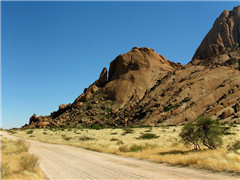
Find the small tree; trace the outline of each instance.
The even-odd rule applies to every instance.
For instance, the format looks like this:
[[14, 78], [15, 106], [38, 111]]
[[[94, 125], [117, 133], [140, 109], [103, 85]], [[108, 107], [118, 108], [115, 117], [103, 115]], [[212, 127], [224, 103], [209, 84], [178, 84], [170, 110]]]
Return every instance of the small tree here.
[[180, 136], [185, 143], [186, 144], [192, 144], [194, 145], [194, 149], [196, 150], [200, 150], [201, 149], [199, 143], [200, 138], [200, 134], [199, 133], [195, 127], [195, 125], [191, 123], [186, 123], [188, 124], [185, 124], [183, 128], [182, 129], [182, 130], [179, 135], [180, 135]]
[[217, 121], [213, 121], [210, 117], [199, 117], [196, 122], [195, 124], [191, 123], [189, 123], [185, 124], [181, 131], [179, 135], [185, 143], [191, 143], [194, 145], [194, 149], [199, 150], [201, 149], [199, 143], [202, 142], [202, 144], [210, 149], [215, 149], [222, 144], [222, 140], [221, 136], [223, 135], [223, 129]]
[[214, 121], [209, 117], [200, 117], [197, 121], [196, 125], [200, 132], [201, 136], [201, 140], [204, 146], [208, 147], [210, 149], [216, 149], [216, 147], [220, 146], [222, 143], [223, 128], [220, 125], [218, 121]]

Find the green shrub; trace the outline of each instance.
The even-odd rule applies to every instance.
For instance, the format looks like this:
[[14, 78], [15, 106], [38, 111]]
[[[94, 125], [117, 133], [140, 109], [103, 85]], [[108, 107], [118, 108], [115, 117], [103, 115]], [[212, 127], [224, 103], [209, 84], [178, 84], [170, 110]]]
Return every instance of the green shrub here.
[[83, 136], [78, 139], [81, 141], [86, 141], [93, 140], [95, 139], [90, 137], [84, 136]]
[[171, 105], [164, 107], [164, 111], [166, 112], [169, 111], [175, 107]]
[[159, 136], [156, 135], [152, 133], [144, 133], [146, 134], [142, 134], [139, 138], [136, 139], [145, 139], [143, 140], [148, 139], [155, 139], [159, 137]]
[[121, 134], [123, 135], [130, 134], [134, 133], [134, 130], [130, 128], [124, 128], [123, 131], [125, 131]]
[[30, 130], [25, 133], [29, 134], [32, 134], [33, 132], [33, 130]]
[[213, 121], [210, 117], [199, 117], [196, 122], [196, 124], [188, 123], [184, 125], [179, 135], [186, 144], [190, 143], [194, 145], [194, 149], [199, 150], [201, 149], [199, 143], [202, 142], [202, 144], [210, 149], [215, 149], [222, 144], [222, 136], [224, 131], [223, 129], [217, 121]]
[[96, 124], [92, 124], [91, 127], [91, 129], [99, 130], [103, 128], [102, 127]]

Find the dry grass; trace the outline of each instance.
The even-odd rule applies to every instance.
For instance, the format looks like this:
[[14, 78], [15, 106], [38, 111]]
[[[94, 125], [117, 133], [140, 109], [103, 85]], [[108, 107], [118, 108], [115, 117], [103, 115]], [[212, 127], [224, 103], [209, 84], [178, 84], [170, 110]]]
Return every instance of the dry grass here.
[[[71, 131], [68, 129], [34, 129], [31, 135], [27, 133], [29, 130], [17, 130], [14, 135], [22, 137], [51, 143], [71, 145], [97, 151], [117, 154], [119, 155], [130, 156], [145, 159], [149, 159], [158, 162], [168, 163], [174, 165], [180, 165], [189, 166], [189, 165], [200, 168], [208, 169], [216, 171], [224, 171], [240, 173], [240, 151], [228, 151], [227, 146], [240, 139], [240, 125], [235, 125], [230, 129], [233, 134], [225, 135], [223, 138], [224, 145], [216, 150], [203, 149], [202, 151], [192, 151], [193, 147], [182, 144], [178, 135], [181, 131], [181, 127], [170, 126], [164, 127], [142, 128], [134, 128], [133, 130], [119, 129], [104, 129], [100, 130], [88, 129], [72, 129]], [[139, 138], [148, 133], [152, 133], [154, 137], [160, 136], [158, 138], [146, 139]], [[43, 132], [47, 132], [44, 135]]]
[[24, 180], [29, 179], [43, 179], [43, 176], [40, 170], [41, 169], [36, 168], [36, 166], [38, 159], [35, 155], [27, 153], [29, 148], [22, 140], [14, 141], [9, 140], [5, 138], [1, 137], [1, 179], [16, 179], [20, 180], [20, 179]]

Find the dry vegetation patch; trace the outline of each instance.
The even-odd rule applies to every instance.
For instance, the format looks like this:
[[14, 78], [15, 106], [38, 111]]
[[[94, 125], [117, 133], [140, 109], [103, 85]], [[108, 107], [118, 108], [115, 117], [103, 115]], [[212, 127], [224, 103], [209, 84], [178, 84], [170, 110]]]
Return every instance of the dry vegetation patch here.
[[43, 179], [43, 176], [40, 169], [36, 167], [36, 166], [38, 159], [39, 158], [32, 154], [29, 154], [28, 151], [29, 147], [27, 146], [23, 140], [12, 141], [6, 138], [1, 137], [1, 179], [20, 179], [24, 180], [29, 179]]
[[182, 128], [181, 126], [144, 127], [142, 128], [126, 128], [122, 129], [120, 128], [112, 129], [110, 128], [98, 130], [92, 129], [61, 128], [41, 129], [34, 129], [32, 133], [28, 135], [29, 129], [23, 130], [18, 130], [14, 132], [14, 135], [22, 137], [51, 143], [71, 145], [97, 151], [117, 154], [119, 155], [130, 156], [139, 158], [152, 160], [156, 162], [167, 163], [174, 165], [178, 165], [191, 166], [208, 169], [216, 171], [225, 171], [237, 173], [240, 173], [240, 159], [239, 142], [240, 124], [233, 124], [231, 125], [226, 125], [230, 127], [227, 134], [223, 135], [223, 145], [215, 150], [211, 150], [204, 148], [201, 150], [193, 150], [193, 146], [184, 144], [180, 139], [179, 134]]

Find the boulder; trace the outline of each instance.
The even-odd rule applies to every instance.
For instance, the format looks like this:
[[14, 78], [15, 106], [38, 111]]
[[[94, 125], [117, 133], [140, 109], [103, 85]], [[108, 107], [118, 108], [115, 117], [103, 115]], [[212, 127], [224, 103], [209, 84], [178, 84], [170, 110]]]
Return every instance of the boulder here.
[[100, 75], [99, 80], [98, 78], [96, 85], [97, 83], [97, 86], [101, 87], [105, 85], [107, 82], [107, 69], [104, 67]]
[[89, 88], [91, 93], [94, 93], [98, 91], [98, 87], [97, 86], [93, 84], [93, 86], [92, 84]]
[[235, 107], [235, 112], [236, 112], [240, 111], [240, 103], [239, 102], [235, 104], [234, 109]]
[[231, 108], [226, 108], [228, 109], [224, 110], [220, 116], [221, 119], [225, 119], [231, 116], [234, 112], [235, 111]]
[[66, 108], [68, 106], [66, 104], [63, 104], [59, 105], [59, 110]]
[[91, 92], [87, 92], [84, 96], [83, 98], [83, 102], [87, 102], [91, 97], [92, 96]]
[[38, 121], [38, 118], [36, 114], [33, 114], [30, 118], [29, 124], [31, 124]]

